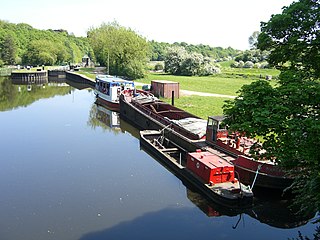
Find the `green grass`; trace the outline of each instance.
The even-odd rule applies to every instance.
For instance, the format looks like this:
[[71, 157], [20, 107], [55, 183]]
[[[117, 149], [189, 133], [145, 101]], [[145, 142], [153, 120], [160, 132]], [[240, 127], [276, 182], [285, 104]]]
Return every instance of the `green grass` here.
[[[226, 100], [230, 100], [231, 99], [216, 97], [212, 97], [190, 96], [185, 96], [179, 98], [174, 101], [176, 107], [177, 107], [191, 113], [204, 119], [208, 119], [208, 116], [218, 115], [222, 115], [222, 106], [224, 105], [224, 101]], [[171, 103], [171, 99], [160, 99], [162, 100]]]
[[139, 82], [150, 84], [152, 80], [167, 80], [177, 82], [180, 84], [180, 89], [195, 91], [203, 92], [220, 94], [236, 96], [238, 91], [243, 85], [248, 84], [252, 82], [257, 80], [256, 78], [246, 77], [232, 76], [224, 74], [219, 74], [211, 76], [205, 76], [201, 77], [195, 76], [189, 77], [191, 76], [175, 76], [163, 73], [150, 73], [143, 79], [136, 80]]

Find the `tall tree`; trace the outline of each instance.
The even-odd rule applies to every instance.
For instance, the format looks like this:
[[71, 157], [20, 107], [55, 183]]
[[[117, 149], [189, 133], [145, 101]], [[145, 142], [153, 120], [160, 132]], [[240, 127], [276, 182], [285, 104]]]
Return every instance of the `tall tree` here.
[[301, 1], [295, 2], [288, 7], [284, 7], [282, 14], [273, 15], [269, 21], [261, 24], [261, 33], [258, 38], [258, 48], [264, 50], [271, 50], [271, 53], [269, 57], [269, 63], [283, 70], [290, 69], [305, 73], [308, 78], [320, 78], [320, 18], [319, 10], [320, 0], [299, 0]]
[[243, 131], [250, 135], [259, 135], [264, 137], [263, 147], [267, 150], [264, 155], [270, 158], [276, 157], [278, 163], [296, 175], [294, 190], [299, 194], [297, 199], [303, 203], [304, 207], [314, 210], [320, 210], [320, 157], [319, 153], [320, 145], [320, 79], [320, 43], [319, 32], [320, 27], [319, 0], [301, 0], [283, 8], [282, 14], [273, 15], [267, 23], [262, 23], [259, 37], [258, 46], [261, 50], [270, 50], [269, 62], [281, 70], [279, 84], [274, 88], [266, 81], [259, 81], [243, 87], [234, 101], [229, 101], [224, 107], [224, 112], [226, 116], [226, 123], [230, 125], [231, 129]]
[[111, 74], [127, 76], [133, 78], [139, 78], [144, 76], [144, 72], [149, 54], [149, 46], [146, 40], [130, 29], [121, 26], [116, 22], [106, 24], [102, 24], [99, 28], [89, 30], [88, 36], [98, 61], [109, 68]]
[[17, 50], [17, 44], [15, 38], [13, 34], [8, 33], [8, 34], [5, 35], [2, 45], [1, 50], [1, 57], [5, 64], [10, 65], [16, 64], [15, 63], [16, 56]]

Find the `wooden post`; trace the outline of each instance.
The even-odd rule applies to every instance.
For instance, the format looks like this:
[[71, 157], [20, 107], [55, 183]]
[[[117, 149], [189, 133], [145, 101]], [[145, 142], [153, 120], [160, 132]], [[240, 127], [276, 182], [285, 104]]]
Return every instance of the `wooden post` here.
[[172, 100], [171, 103], [172, 101], [172, 106], [174, 106], [174, 91], [172, 91]]

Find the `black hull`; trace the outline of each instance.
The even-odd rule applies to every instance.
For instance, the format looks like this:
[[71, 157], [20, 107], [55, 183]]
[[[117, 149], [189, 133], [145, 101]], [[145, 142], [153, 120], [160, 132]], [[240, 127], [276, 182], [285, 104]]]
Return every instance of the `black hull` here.
[[171, 128], [166, 128], [167, 126], [158, 121], [150, 116], [149, 116], [134, 106], [123, 99], [123, 96], [120, 96], [120, 117], [134, 126], [141, 130], [163, 130], [165, 135], [169, 139], [174, 139], [174, 142], [180, 146], [186, 151], [193, 152], [202, 147], [199, 147], [205, 144], [205, 140], [190, 140], [178, 132], [180, 131], [169, 129]]
[[[153, 157], [161, 164], [163, 165], [178, 177], [180, 180], [189, 184], [199, 191], [204, 196], [211, 201], [222, 206], [235, 209], [252, 207], [253, 201], [253, 195], [249, 196], [244, 196], [241, 198], [227, 198], [212, 191], [198, 178], [191, 172], [186, 168], [185, 168], [171, 160], [169, 157], [162, 152], [157, 150], [153, 145], [142, 136], [140, 136], [140, 147]], [[182, 151], [182, 154], [186, 154], [186, 153]]]
[[[253, 187], [265, 188], [270, 189], [280, 190], [282, 191], [291, 186], [293, 182], [293, 179], [267, 175], [268, 174], [258, 173]], [[237, 165], [235, 165], [235, 171], [239, 174], [241, 182], [247, 185], [252, 185], [254, 181], [255, 175], [256, 177], [256, 172], [249, 169], [247, 169]]]

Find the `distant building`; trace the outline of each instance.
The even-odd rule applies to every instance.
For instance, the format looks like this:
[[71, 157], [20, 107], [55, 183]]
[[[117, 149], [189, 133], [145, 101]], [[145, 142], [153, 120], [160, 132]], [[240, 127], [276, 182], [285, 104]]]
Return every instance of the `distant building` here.
[[84, 55], [82, 58], [82, 63], [83, 67], [93, 67], [94, 65], [94, 63], [93, 63], [88, 55]]

